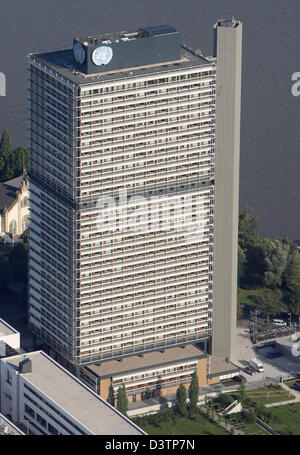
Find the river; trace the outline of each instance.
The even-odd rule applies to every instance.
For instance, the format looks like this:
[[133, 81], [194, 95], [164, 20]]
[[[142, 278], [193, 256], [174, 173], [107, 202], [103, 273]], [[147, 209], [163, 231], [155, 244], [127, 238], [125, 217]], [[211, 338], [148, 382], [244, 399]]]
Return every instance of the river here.
[[289, 237], [295, 240], [300, 240], [299, 218], [300, 172], [299, 155], [300, 147], [299, 128], [300, 98], [291, 95], [291, 77], [294, 72], [300, 72], [300, 55], [299, 36], [300, 0], [47, 0], [0, 0], [0, 72], [5, 73], [7, 87], [6, 96], [0, 98], [0, 131], [7, 127], [16, 146], [27, 144], [27, 93], [26, 56], [29, 52], [52, 50], [71, 46], [74, 35], [89, 35], [124, 30], [134, 30], [140, 26], [168, 23], [181, 31], [183, 43], [195, 49], [200, 48], [204, 55], [211, 55], [213, 47], [213, 24], [221, 17], [235, 17], [243, 21], [243, 62], [240, 183], [240, 208], [249, 205], [261, 221], [260, 234], [269, 237]]

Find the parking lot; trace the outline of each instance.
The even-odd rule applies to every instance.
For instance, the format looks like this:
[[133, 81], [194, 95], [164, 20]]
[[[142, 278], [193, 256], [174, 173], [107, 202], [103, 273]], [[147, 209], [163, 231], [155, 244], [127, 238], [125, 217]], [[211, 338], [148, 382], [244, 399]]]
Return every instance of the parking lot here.
[[239, 366], [244, 367], [248, 365], [249, 360], [255, 357], [259, 359], [263, 363], [264, 369], [264, 373], [258, 373], [252, 376], [251, 376], [246, 373], [242, 372], [243, 376], [247, 377], [247, 382], [251, 384], [258, 382], [263, 382], [265, 378], [271, 378], [278, 380], [280, 376], [285, 378], [296, 375], [299, 370], [300, 372], [300, 364], [297, 362], [290, 359], [283, 355], [281, 357], [274, 359], [268, 359], [266, 355], [270, 352], [275, 352], [275, 349], [271, 347], [259, 348], [255, 345], [252, 344], [249, 338], [249, 332], [247, 328], [237, 328], [237, 351], [236, 356]]

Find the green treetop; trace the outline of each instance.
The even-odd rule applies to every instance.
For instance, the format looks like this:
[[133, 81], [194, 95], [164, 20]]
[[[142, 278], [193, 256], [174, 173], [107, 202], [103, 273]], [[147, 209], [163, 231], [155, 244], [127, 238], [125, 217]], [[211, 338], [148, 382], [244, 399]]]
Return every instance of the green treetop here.
[[256, 301], [258, 309], [260, 309], [263, 315], [267, 317], [267, 321], [268, 325], [270, 316], [274, 316], [284, 310], [285, 310], [285, 306], [282, 301], [282, 294], [279, 289], [275, 289], [274, 291], [270, 289], [266, 289], [262, 295], [255, 296], [254, 299]]
[[128, 404], [128, 399], [126, 395], [126, 392], [124, 384], [120, 387], [119, 387], [117, 395], [117, 408], [119, 411], [120, 412], [126, 416], [127, 416]]
[[197, 372], [195, 371], [192, 376], [192, 377], [188, 392], [190, 402], [190, 406], [191, 410], [195, 410], [197, 407], [199, 391], [199, 383], [198, 379]]
[[109, 388], [108, 399], [107, 397], [107, 402], [113, 406], [115, 406], [115, 400], [113, 388], [112, 384], [110, 384]]
[[186, 389], [182, 383], [178, 388], [176, 394], [176, 406], [177, 410], [181, 415], [185, 416], [187, 411], [187, 402], [186, 404], [187, 396]]
[[28, 169], [29, 160], [30, 152], [26, 147], [17, 147], [14, 151], [13, 144], [8, 133], [7, 129], [4, 129], [1, 139], [0, 144], [0, 181], [5, 181], [21, 175], [24, 171]]

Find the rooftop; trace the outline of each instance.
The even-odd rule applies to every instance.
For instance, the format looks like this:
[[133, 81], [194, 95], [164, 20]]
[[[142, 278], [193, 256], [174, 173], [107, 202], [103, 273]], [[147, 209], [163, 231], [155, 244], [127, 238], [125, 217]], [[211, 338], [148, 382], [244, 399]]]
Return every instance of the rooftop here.
[[159, 36], [169, 34], [178, 34], [176, 29], [166, 24], [161, 25], [141, 28], [137, 31], [131, 32], [125, 31], [114, 33], [96, 35], [83, 38], [77, 38], [81, 43], [86, 44], [106, 44], [117, 43], [120, 41], [127, 41], [134, 40], [151, 36]]
[[9, 208], [15, 200], [17, 191], [20, 189], [23, 176], [21, 176], [4, 182], [0, 182], [0, 211], [4, 210], [5, 208]]
[[0, 412], [0, 436], [5, 435], [23, 435], [26, 433], [24, 433], [17, 427], [6, 417], [2, 414]]
[[16, 330], [7, 323], [7, 322], [0, 318], [0, 338], [4, 336], [7, 336], [12, 335], [18, 333], [17, 330]]
[[142, 356], [132, 356], [124, 358], [121, 361], [115, 360], [103, 362], [103, 364], [98, 365], [94, 364], [86, 366], [87, 369], [102, 378], [109, 377], [122, 373], [145, 369], [187, 360], [208, 357], [205, 353], [193, 345], [186, 345], [184, 348], [176, 347], [167, 349], [163, 352], [157, 351], [147, 353]]
[[231, 18], [223, 18], [219, 20], [218, 21], [215, 25], [214, 27], [223, 27], [234, 28], [240, 25], [241, 23], [241, 22], [237, 20], [233, 17]]
[[109, 404], [87, 388], [86, 386], [42, 351], [36, 351], [28, 354], [11, 357], [2, 360], [7, 363], [13, 365], [18, 368], [19, 362], [26, 358], [30, 359], [32, 363], [32, 368], [30, 373], [19, 374], [27, 381], [40, 390], [59, 406], [94, 434], [99, 435], [136, 435], [145, 434], [141, 430], [128, 419], [110, 406]]
[[147, 75], [185, 69], [191, 67], [195, 67], [211, 65], [210, 61], [204, 57], [199, 55], [181, 46], [181, 59], [179, 60], [148, 65], [125, 68], [119, 70], [107, 71], [101, 73], [87, 74], [81, 73], [78, 69], [75, 62], [72, 48], [49, 52], [29, 54], [30, 59], [35, 58], [41, 63], [47, 66], [67, 79], [71, 82], [77, 85], [93, 84], [97, 83], [106, 82], [122, 79], [122, 80]]
[[230, 362], [228, 362], [222, 358], [214, 356], [210, 356], [210, 368], [209, 375], [207, 376], [211, 377], [232, 372], [236, 372], [239, 371], [239, 368]]

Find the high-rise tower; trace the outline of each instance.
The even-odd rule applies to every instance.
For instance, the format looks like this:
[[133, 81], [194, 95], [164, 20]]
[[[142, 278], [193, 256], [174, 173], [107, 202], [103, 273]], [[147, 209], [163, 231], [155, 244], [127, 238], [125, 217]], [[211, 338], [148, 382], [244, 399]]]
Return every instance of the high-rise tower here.
[[213, 306], [213, 321], [212, 354], [233, 360], [235, 356], [237, 307], [238, 216], [239, 188], [240, 126], [241, 92], [242, 25], [242, 23], [234, 19], [227, 20], [223, 19], [215, 24], [215, 55], [217, 63], [216, 68], [216, 98], [215, 171], [214, 231]]
[[[136, 32], [126, 32], [75, 39], [72, 49], [30, 55], [30, 146], [32, 153], [30, 176], [31, 223], [29, 277], [29, 327], [54, 350], [73, 364], [82, 365], [194, 343], [211, 340], [213, 311], [213, 253], [214, 231], [216, 62], [215, 58], [206, 58], [180, 46], [179, 32], [165, 25], [140, 29]], [[226, 71], [225, 50], [220, 55], [220, 71]], [[222, 304], [217, 299], [216, 327], [219, 323]], [[230, 267], [226, 274], [235, 273], [234, 267]], [[217, 265], [216, 274], [221, 273], [221, 265]], [[229, 258], [234, 261], [234, 250]]]

